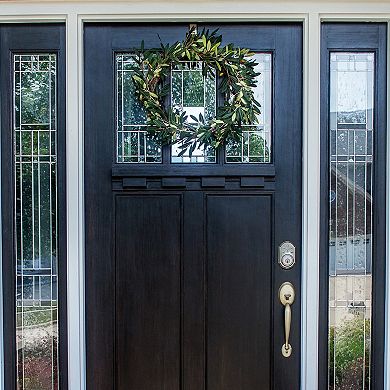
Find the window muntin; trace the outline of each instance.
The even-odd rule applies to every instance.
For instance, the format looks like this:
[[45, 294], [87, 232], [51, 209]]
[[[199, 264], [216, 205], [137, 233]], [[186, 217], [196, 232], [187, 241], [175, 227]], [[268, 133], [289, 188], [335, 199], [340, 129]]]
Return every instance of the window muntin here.
[[58, 287], [57, 283], [58, 269], [58, 233], [57, 176], [57, 55], [43, 53], [41, 54], [22, 54], [14, 55], [14, 71], [13, 104], [14, 126], [15, 203], [16, 295], [16, 325], [17, 377], [18, 389], [25, 390], [35, 389], [48, 390], [58, 389]]
[[346, 387], [357, 389], [370, 389], [371, 381], [370, 365], [371, 361], [372, 280], [372, 220], [373, 198], [372, 186], [373, 168], [373, 147], [374, 125], [373, 117], [374, 103], [374, 78], [375, 58], [374, 53], [342, 52], [332, 52], [330, 56], [330, 111], [329, 115], [330, 131], [330, 158], [329, 175], [330, 179], [329, 262], [329, 389], [342, 389]]

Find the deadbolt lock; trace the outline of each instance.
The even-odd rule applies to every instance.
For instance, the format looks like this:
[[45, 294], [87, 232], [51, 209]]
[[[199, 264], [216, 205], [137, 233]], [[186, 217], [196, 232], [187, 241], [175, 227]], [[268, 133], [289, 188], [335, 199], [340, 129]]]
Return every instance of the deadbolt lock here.
[[279, 245], [279, 250], [278, 261], [280, 266], [284, 269], [291, 269], [294, 265], [296, 261], [295, 258], [295, 246], [289, 241], [285, 241]]

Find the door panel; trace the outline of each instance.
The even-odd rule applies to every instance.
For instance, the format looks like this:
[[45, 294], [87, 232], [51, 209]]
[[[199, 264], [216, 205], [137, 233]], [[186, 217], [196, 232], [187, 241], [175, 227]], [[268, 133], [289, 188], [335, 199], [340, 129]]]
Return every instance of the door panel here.
[[271, 197], [255, 195], [207, 195], [207, 300], [207, 360], [208, 364], [207, 379], [208, 389], [247, 389], [270, 388], [271, 344], [271, 287], [272, 283], [271, 262]]
[[[117, 387], [121, 389], [157, 390], [162, 389], [172, 390], [180, 388], [180, 327], [181, 307], [180, 303], [181, 235], [181, 200], [179, 195], [162, 196], [158, 195], [146, 196], [117, 197], [116, 204], [116, 332]], [[164, 224], [169, 220], [169, 225]]]
[[[170, 147], [162, 147], [162, 161], [154, 163], [117, 163], [116, 139], [117, 127], [116, 55], [130, 52], [144, 40], [147, 48], [159, 47], [160, 39], [165, 43], [182, 40], [189, 27], [184, 24], [87, 24], [85, 28], [85, 162], [87, 389], [140, 390], [144, 389], [217, 390], [298, 389], [300, 381], [300, 301], [302, 66], [302, 26], [298, 24], [226, 24], [205, 26], [211, 29], [219, 28], [225, 44], [232, 42], [272, 56], [272, 91], [268, 102], [272, 107], [272, 161], [268, 163], [226, 163], [224, 149], [218, 148], [216, 162], [208, 164], [170, 164]], [[291, 333], [292, 357], [284, 358], [281, 352], [284, 341], [284, 309], [278, 298], [279, 285], [286, 281], [292, 282], [296, 290]], [[288, 239], [296, 246], [296, 265], [287, 271], [278, 265], [278, 246]]]

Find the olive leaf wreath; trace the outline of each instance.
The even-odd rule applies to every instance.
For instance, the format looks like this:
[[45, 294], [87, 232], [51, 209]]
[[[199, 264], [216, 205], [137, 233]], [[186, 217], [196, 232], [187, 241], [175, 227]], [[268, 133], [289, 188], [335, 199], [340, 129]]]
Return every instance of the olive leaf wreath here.
[[[251, 57], [255, 54], [248, 49], [236, 47], [232, 44], [221, 46], [222, 36], [217, 34], [218, 29], [210, 33], [207, 29], [198, 34], [194, 28], [187, 33], [184, 42], [177, 42], [171, 45], [161, 43], [161, 49], [144, 50], [144, 42], [141, 43], [141, 49], [136, 51], [133, 58], [132, 77], [135, 85], [136, 95], [144, 108], [146, 113], [147, 132], [155, 139], [164, 144], [178, 143], [180, 150], [179, 157], [188, 151], [190, 157], [196, 148], [203, 146], [212, 146], [216, 148], [231, 141], [240, 141], [244, 125], [254, 125], [258, 122], [257, 117], [260, 113], [260, 103], [255, 99], [253, 88], [257, 85], [256, 77], [260, 74], [254, 70], [257, 64]], [[185, 61], [201, 62], [203, 77], [210, 75], [214, 78], [217, 71], [220, 78], [218, 85], [219, 90], [224, 96], [224, 104], [216, 108], [216, 116], [207, 122], [201, 113], [198, 118], [192, 115], [189, 122], [186, 112], [167, 106], [164, 101], [170, 90], [170, 85], [168, 81], [172, 66], [179, 66]]]

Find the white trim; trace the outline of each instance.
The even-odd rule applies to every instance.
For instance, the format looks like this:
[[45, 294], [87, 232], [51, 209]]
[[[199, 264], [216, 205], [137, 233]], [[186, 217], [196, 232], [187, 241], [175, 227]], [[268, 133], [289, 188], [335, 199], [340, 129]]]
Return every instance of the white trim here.
[[26, 2], [1, 0], [1, 14], [18, 19], [20, 15], [37, 17], [45, 15], [66, 15], [70, 14], [85, 15], [101, 15], [108, 17], [142, 14], [154, 17], [162, 15], [170, 18], [175, 15], [181, 14], [191, 20], [198, 15], [203, 14], [209, 17], [213, 15], [218, 19], [225, 14], [240, 15], [245, 13], [249, 15], [283, 14], [288, 18], [298, 13], [305, 14], [313, 13], [334, 15], [339, 14], [347, 16], [360, 13], [362, 17], [369, 18], [376, 13], [380, 18], [385, 12], [389, 13], [390, 5], [388, 0], [367, 2], [347, 1], [267, 1], [255, 0], [257, 1], [244, 0], [238, 3], [231, 0], [199, 0], [195, 2], [181, 1], [153, 0], [146, 2], [135, 0], [131, 1], [60, 1], [54, 2], [30, 1]]
[[302, 389], [316, 389], [318, 385], [318, 323], [319, 301], [319, 235], [320, 185], [320, 101], [319, 97], [320, 83], [320, 21], [319, 14], [309, 14], [308, 22], [305, 26], [304, 84], [304, 116], [303, 139], [303, 245], [302, 268], [302, 306], [301, 310], [302, 318], [301, 343], [302, 349], [301, 373], [302, 377]]
[[[83, 141], [83, 35], [82, 26], [84, 21], [157, 21], [194, 20], [237, 21], [242, 20], [265, 21], [303, 21], [305, 37], [304, 46], [304, 117], [303, 140], [303, 244], [302, 271], [302, 390], [316, 390], [318, 370], [317, 358], [319, 278], [318, 274], [319, 234], [319, 149], [320, 135], [319, 131], [320, 33], [320, 20], [390, 21], [390, 4], [388, 0], [374, 2], [362, 1], [244, 1], [214, 0], [190, 2], [182, 1], [114, 1], [98, 2], [94, 1], [74, 2], [32, 1], [28, 2], [14, 1], [0, 1], [0, 22], [42, 22], [67, 21], [67, 199], [68, 279], [69, 382], [69, 390], [85, 390], [85, 329], [84, 306], [84, 208]], [[386, 388], [390, 388], [390, 266], [387, 270], [387, 301], [386, 376]], [[3, 378], [3, 357], [2, 341], [0, 337], [0, 389], [4, 389]], [[390, 200], [388, 196], [387, 236], [390, 243]], [[390, 195], [390, 153], [388, 153], [387, 191]], [[390, 152], [390, 133], [388, 144]], [[387, 260], [390, 255], [388, 249]], [[0, 316], [2, 307], [0, 303]]]
[[208, 19], [213, 18], [214, 20], [251, 18], [255, 20], [271, 19], [278, 20], [296, 20], [297, 15], [318, 14], [322, 17], [327, 15], [331, 18], [344, 19], [357, 16], [365, 20], [379, 20], [388, 19], [390, 11], [390, 3], [385, 0], [379, 2], [329, 1], [246, 1], [238, 2], [226, 0], [215, 0], [190, 2], [186, 1], [150, 1], [146, 2], [134, 1], [106, 1], [98, 2], [82, 1], [72, 2], [12, 1], [2, 0], [0, 10], [2, 20], [18, 22], [22, 19], [44, 20], [51, 19], [65, 20], [68, 15], [74, 14], [86, 19], [94, 18], [98, 20], [108, 19], [112, 20], [125, 19], [132, 20], [142, 17], [156, 20], [179, 19], [196, 20], [203, 17]]
[[67, 244], [68, 250], [67, 254], [68, 262], [67, 276], [68, 306], [68, 365], [69, 389], [85, 389], [85, 328], [84, 305], [84, 199], [83, 148], [84, 144], [83, 135], [83, 121], [82, 112], [83, 102], [82, 39], [81, 22], [76, 14], [69, 14], [67, 21], [67, 69], [66, 73], [67, 97], [67, 146], [66, 150], [67, 188]]

